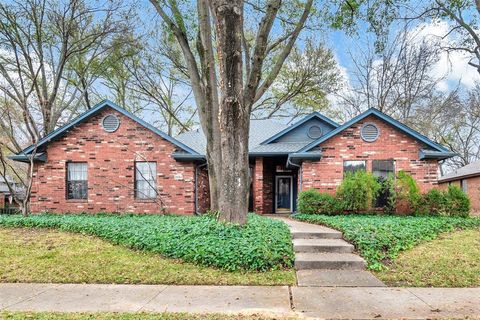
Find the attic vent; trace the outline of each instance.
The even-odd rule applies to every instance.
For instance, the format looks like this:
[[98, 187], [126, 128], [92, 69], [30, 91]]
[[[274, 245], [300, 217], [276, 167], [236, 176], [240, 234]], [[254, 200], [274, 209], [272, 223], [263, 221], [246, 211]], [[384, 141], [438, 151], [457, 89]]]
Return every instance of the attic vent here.
[[369, 142], [373, 142], [377, 140], [379, 136], [379, 130], [377, 126], [375, 124], [371, 123], [367, 123], [363, 125], [361, 129], [361, 136], [364, 141]]
[[309, 129], [307, 134], [310, 138], [315, 139], [316, 139], [322, 136], [322, 130], [319, 126], [315, 125], [312, 125]]
[[119, 119], [114, 115], [107, 115], [107, 116], [103, 118], [102, 123], [103, 128], [106, 132], [111, 133], [115, 132], [119, 127], [120, 123]]

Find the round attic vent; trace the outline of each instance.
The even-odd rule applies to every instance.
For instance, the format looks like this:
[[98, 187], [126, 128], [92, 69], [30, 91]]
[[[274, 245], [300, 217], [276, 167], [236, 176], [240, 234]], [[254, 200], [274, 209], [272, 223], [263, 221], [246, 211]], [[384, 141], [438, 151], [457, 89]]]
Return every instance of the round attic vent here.
[[108, 115], [103, 118], [102, 123], [103, 128], [106, 132], [111, 133], [115, 132], [119, 127], [120, 123], [119, 119], [114, 115]]
[[364, 141], [369, 142], [373, 142], [377, 140], [379, 136], [379, 129], [375, 124], [371, 123], [367, 123], [362, 126], [361, 131], [361, 137]]
[[309, 129], [307, 134], [310, 138], [315, 139], [316, 139], [322, 136], [322, 130], [319, 126], [315, 125], [312, 125]]

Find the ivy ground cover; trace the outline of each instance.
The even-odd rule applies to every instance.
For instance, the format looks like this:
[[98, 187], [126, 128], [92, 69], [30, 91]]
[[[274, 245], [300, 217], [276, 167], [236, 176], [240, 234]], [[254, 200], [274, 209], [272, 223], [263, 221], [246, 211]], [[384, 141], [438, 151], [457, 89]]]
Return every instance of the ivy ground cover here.
[[396, 259], [399, 253], [412, 248], [419, 243], [437, 238], [439, 234], [456, 230], [471, 229], [480, 228], [480, 218], [442, 217], [433, 216], [427, 217], [405, 216], [354, 215], [339, 215], [335, 216], [300, 214], [295, 216], [295, 219], [310, 223], [326, 225], [336, 229], [342, 231], [345, 239], [355, 245], [357, 251], [364, 257], [367, 262], [368, 268], [372, 270], [380, 270], [384, 269], [386, 264]]
[[287, 269], [292, 267], [294, 259], [291, 237], [287, 225], [282, 222], [250, 214], [246, 226], [240, 226], [221, 223], [208, 216], [138, 215], [63, 215], [41, 214], [27, 217], [16, 215], [0, 215], [0, 227], [11, 228], [49, 228], [95, 236], [115, 244], [134, 249], [157, 253], [165, 257], [174, 258], [200, 265], [217, 268], [229, 271], [263, 271]]

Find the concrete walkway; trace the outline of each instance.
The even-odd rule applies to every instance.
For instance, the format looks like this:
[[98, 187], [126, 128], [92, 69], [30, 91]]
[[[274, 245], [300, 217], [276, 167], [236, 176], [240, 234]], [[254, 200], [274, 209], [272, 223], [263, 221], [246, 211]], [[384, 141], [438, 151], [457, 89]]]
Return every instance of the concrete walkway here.
[[306, 223], [294, 220], [284, 216], [278, 216], [270, 215], [271, 218], [283, 221], [289, 226], [292, 236], [295, 255], [295, 268], [297, 271], [297, 281], [299, 286], [340, 287], [384, 287], [385, 285], [371, 273], [365, 270], [366, 263], [363, 258], [353, 252], [355, 247], [341, 238], [343, 237], [342, 232], [323, 226]]
[[150, 312], [159, 313], [164, 312], [265, 314], [275, 316], [298, 316], [310, 318], [391, 318], [449, 318], [480, 317], [480, 288], [381, 288], [301, 287], [209, 286], [126, 285], [37, 284], [0, 284], [0, 311], [96, 312]]

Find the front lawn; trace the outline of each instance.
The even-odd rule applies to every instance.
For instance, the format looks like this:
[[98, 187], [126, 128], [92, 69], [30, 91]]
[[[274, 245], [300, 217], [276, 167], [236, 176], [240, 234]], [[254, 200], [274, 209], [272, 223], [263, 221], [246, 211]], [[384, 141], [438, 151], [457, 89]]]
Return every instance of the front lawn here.
[[306, 222], [330, 226], [343, 232], [344, 238], [354, 244], [359, 253], [364, 257], [367, 262], [369, 269], [376, 270], [380, 270], [384, 269], [385, 265], [396, 259], [399, 253], [412, 248], [416, 245], [424, 241], [435, 239], [441, 233], [453, 231], [457, 229], [472, 229], [480, 227], [480, 218], [470, 218], [448, 217], [432, 216], [426, 217], [404, 216], [356, 215], [335, 215], [337, 216], [299, 214], [295, 215], [295, 219]]
[[480, 287], [480, 230], [464, 230], [449, 234], [441, 235], [438, 239], [418, 245], [417, 247], [399, 254], [398, 258], [386, 269], [376, 272], [376, 276], [390, 286], [440, 287]]
[[162, 257], [157, 253], [137, 251], [121, 246], [112, 244], [96, 237], [49, 229], [21, 228], [0, 229], [0, 282], [68, 283], [162, 284], [207, 285], [290, 285], [295, 284], [295, 274], [293, 270], [276, 270], [263, 272], [251, 271], [239, 271], [233, 272], [191, 264], [172, 259]]
[[218, 268], [229, 271], [258, 271], [279, 270], [292, 268], [294, 257], [290, 233], [286, 224], [268, 218], [250, 214], [246, 225], [242, 226], [220, 223], [208, 216], [139, 215], [67, 215], [42, 214], [25, 217], [18, 215], [0, 215], [0, 227], [54, 228], [59, 230], [97, 236], [114, 244], [121, 245], [134, 249], [161, 254], [165, 257], [179, 259], [199, 265]]

